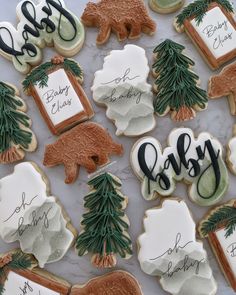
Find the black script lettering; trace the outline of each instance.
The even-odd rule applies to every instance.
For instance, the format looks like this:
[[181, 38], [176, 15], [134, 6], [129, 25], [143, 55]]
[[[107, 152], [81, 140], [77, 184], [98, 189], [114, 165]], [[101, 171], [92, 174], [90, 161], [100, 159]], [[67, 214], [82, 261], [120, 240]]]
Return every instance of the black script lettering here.
[[102, 99], [105, 101], [109, 101], [110, 103], [114, 103], [121, 100], [134, 99], [136, 99], [136, 104], [139, 104], [141, 100], [142, 96], [145, 93], [137, 89], [135, 89], [132, 85], [126, 92], [120, 95], [116, 96], [117, 89], [116, 88], [112, 89], [112, 91], [110, 95]]
[[123, 76], [119, 77], [116, 78], [108, 82], [102, 83], [100, 84], [105, 85], [106, 85], [110, 84], [114, 82], [116, 84], [120, 84], [121, 82], [125, 83], [126, 81], [130, 81], [134, 80], [139, 77], [141, 76], [136, 75], [138, 76], [131, 77], [127, 76], [130, 74], [131, 70], [129, 67], [128, 69], [126, 69]]
[[208, 38], [211, 38], [215, 33], [223, 28], [224, 28], [225, 31], [229, 30], [228, 29], [228, 21], [226, 20], [222, 22], [218, 22], [217, 25], [210, 25], [206, 26], [203, 30], [203, 33], [207, 35]]
[[34, 290], [30, 285], [29, 281], [26, 281], [24, 284], [23, 288], [21, 287], [19, 288], [21, 292], [21, 294], [19, 295], [25, 295], [29, 293], [27, 292], [31, 292], [31, 294]]
[[231, 257], [236, 257], [236, 242], [235, 242], [231, 244], [227, 247], [227, 252], [229, 253]]

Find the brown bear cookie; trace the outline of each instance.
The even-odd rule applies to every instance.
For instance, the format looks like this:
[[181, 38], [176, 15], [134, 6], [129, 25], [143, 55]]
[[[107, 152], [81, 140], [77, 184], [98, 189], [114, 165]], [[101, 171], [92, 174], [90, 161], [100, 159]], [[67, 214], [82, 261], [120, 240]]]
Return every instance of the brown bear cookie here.
[[119, 41], [123, 41], [127, 38], [134, 39], [140, 37], [141, 32], [152, 35], [156, 29], [156, 23], [152, 20], [148, 14], [147, 10], [142, 0], [121, 0], [117, 1], [109, 0], [102, 0], [98, 3], [89, 2], [86, 7], [81, 19], [83, 23], [87, 26], [91, 27], [95, 26], [99, 28], [99, 33], [97, 39], [97, 44], [100, 45], [105, 43], [109, 39], [112, 29], [117, 35]]
[[113, 154], [120, 155], [123, 153], [123, 149], [122, 145], [115, 143], [107, 131], [101, 125], [91, 122], [86, 122], [77, 126], [60, 136], [58, 140], [54, 143], [46, 146], [44, 158], [44, 166], [51, 167], [62, 164], [65, 166], [65, 172], [66, 176], [65, 183], [73, 183], [77, 178], [80, 166], [83, 166], [90, 173], [96, 172], [97, 165], [101, 166], [107, 164], [109, 161], [109, 156]]
[[109, 273], [103, 276], [90, 280], [86, 285], [82, 286], [77, 285], [72, 288], [71, 295], [91, 295], [89, 294], [98, 295], [104, 294], [115, 295], [142, 295], [142, 292], [138, 282], [134, 277], [127, 272], [123, 271], [114, 271], [116, 272]]

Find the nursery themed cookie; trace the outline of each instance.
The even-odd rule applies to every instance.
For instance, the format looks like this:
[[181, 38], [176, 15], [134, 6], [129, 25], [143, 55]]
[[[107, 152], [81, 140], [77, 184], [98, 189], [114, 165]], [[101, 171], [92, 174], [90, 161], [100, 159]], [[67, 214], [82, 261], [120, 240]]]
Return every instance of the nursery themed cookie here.
[[236, 22], [233, 15], [234, 11], [233, 4], [228, 0], [196, 0], [185, 8], [177, 17], [174, 24], [177, 31], [180, 32], [186, 31], [189, 36], [197, 47], [201, 54], [206, 60], [212, 69], [216, 69], [227, 62], [236, 57]]
[[196, 111], [204, 110], [207, 106], [208, 100], [206, 91], [198, 87], [199, 78], [190, 68], [196, 64], [181, 52], [185, 49], [185, 47], [177, 43], [167, 39], [156, 47], [154, 50], [155, 61], [153, 65], [153, 74], [155, 78], [154, 86], [154, 90], [157, 94], [154, 104], [155, 111], [158, 115], [163, 116], [170, 112], [173, 120], [178, 121], [184, 121], [192, 119], [196, 116]]
[[199, 230], [201, 237], [207, 237], [211, 246], [222, 269], [224, 273], [226, 278], [234, 290], [236, 292], [236, 266], [235, 262], [236, 252], [236, 243], [235, 245], [236, 237], [236, 199], [234, 199], [229, 202], [225, 204], [210, 211], [201, 222], [199, 226]]
[[41, 65], [35, 69], [27, 76], [23, 82], [23, 86], [26, 93], [33, 96], [37, 104], [42, 115], [47, 123], [49, 128], [53, 134], [59, 134], [66, 130], [83, 121], [90, 119], [94, 114], [92, 107], [86, 95], [81, 86], [83, 79], [83, 73], [79, 65], [73, 60], [64, 58], [60, 56], [55, 56], [51, 61]]
[[84, 28], [79, 19], [67, 9], [63, 0], [39, 0], [37, 6], [33, 0], [23, 0], [16, 6], [16, 12], [19, 22], [16, 29], [10, 22], [0, 22], [0, 53], [6, 58], [12, 61], [16, 70], [26, 75], [30, 71], [31, 67], [40, 64], [42, 60], [42, 49], [46, 46], [54, 46], [58, 53], [64, 56], [70, 57], [78, 53], [82, 46], [84, 41]]
[[95, 73], [94, 83], [92, 88], [94, 101], [99, 104], [107, 107], [107, 115], [109, 119], [113, 120], [117, 128], [116, 135], [138, 136], [151, 130], [155, 127], [155, 122], [153, 104], [153, 94], [151, 89], [151, 85], [146, 82], [149, 74], [149, 70], [148, 61], [144, 49], [134, 45], [126, 45], [123, 50], [113, 50], [105, 59], [103, 69]]
[[49, 195], [49, 187], [48, 182], [42, 171], [34, 163], [28, 162], [24, 162], [16, 165], [13, 174], [5, 177], [0, 180], [0, 235], [3, 240], [8, 243], [19, 241], [22, 252], [33, 254], [38, 261], [40, 267], [44, 267], [45, 263], [51, 263], [60, 260], [66, 253], [73, 243], [76, 232], [70, 223], [61, 206], [55, 197]]
[[232, 115], [236, 115], [236, 62], [233, 63], [227, 66], [217, 75], [211, 77], [209, 81], [209, 87], [208, 91], [209, 97], [213, 99], [218, 98], [225, 96], [227, 96], [229, 101], [230, 110]]
[[175, 199], [170, 199], [163, 202], [161, 207], [150, 209], [146, 212], [144, 220], [144, 233], [138, 238], [139, 250], [138, 258], [143, 271], [149, 275], [160, 277], [160, 283], [162, 287], [167, 293], [176, 295], [180, 294], [185, 295], [193, 294], [210, 295], [216, 294], [217, 286], [207, 259], [207, 254], [203, 247], [203, 243], [196, 239], [196, 226], [189, 210], [184, 201]]
[[43, 270], [37, 269], [37, 263], [33, 257], [29, 255], [23, 253], [18, 249], [17, 249], [10, 252], [0, 256], [0, 295], [14, 295], [18, 294], [47, 295], [68, 295], [70, 290], [70, 284], [63, 280]]
[[227, 147], [227, 158], [226, 158], [228, 166], [231, 172], [236, 175], [236, 124], [234, 127], [234, 135], [230, 140]]
[[159, 196], [169, 196], [175, 191], [176, 181], [184, 180], [190, 186], [188, 191], [190, 199], [195, 203], [201, 206], [210, 206], [220, 201], [224, 196], [228, 189], [229, 177], [225, 164], [222, 158], [222, 147], [219, 141], [211, 136], [209, 133], [201, 133], [195, 138], [193, 131], [187, 128], [176, 128], [170, 134], [168, 140], [168, 147], [162, 150], [161, 144], [154, 137], [146, 137], [142, 138], [135, 143], [131, 153], [131, 164], [135, 173], [141, 181], [142, 185], [141, 187], [143, 197], [147, 200], [153, 200]]
[[80, 166], [83, 166], [90, 174], [96, 171], [97, 166], [101, 166], [107, 164], [109, 161], [109, 156], [113, 154], [119, 155], [123, 155], [123, 146], [113, 141], [113, 140], [107, 131], [101, 125], [91, 122], [86, 122], [77, 126], [60, 136], [58, 140], [54, 143], [46, 146], [44, 157], [44, 166], [51, 167], [62, 164], [65, 166], [65, 172], [66, 176], [65, 183], [69, 184], [74, 182], [78, 176]]
[[85, 26], [92, 27], [94, 26], [99, 28], [99, 33], [97, 37], [97, 44], [99, 45], [103, 44], [107, 42], [110, 36], [112, 30], [115, 32], [119, 41], [122, 41], [128, 38], [132, 39], [139, 38], [142, 32], [151, 35], [155, 33], [156, 27], [156, 23], [151, 19], [145, 6], [143, 0], [121, 0], [117, 1], [109, 0], [102, 0], [97, 3], [89, 2], [86, 7], [81, 19]]
[[71, 295], [91, 295], [89, 294], [98, 295], [104, 294], [115, 295], [122, 295], [120, 294], [129, 295], [142, 295], [141, 287], [136, 279], [132, 275], [127, 272], [123, 271], [115, 271], [105, 275], [95, 278], [91, 280], [85, 285], [82, 286], [78, 285], [72, 287]]
[[130, 258], [132, 254], [132, 243], [127, 231], [129, 227], [129, 221], [124, 212], [128, 202], [127, 198], [121, 193], [121, 183], [119, 179], [113, 175], [108, 173], [104, 173], [95, 177], [87, 183], [89, 184], [91, 190], [89, 194], [85, 196], [84, 200], [85, 202], [84, 206], [89, 211], [84, 214], [81, 224], [83, 229], [76, 242], [76, 247], [79, 257], [88, 253], [92, 254], [91, 262], [95, 267], [102, 268], [108, 268], [116, 266], [116, 258], [117, 254], [126, 259]]
[[178, 9], [182, 7], [185, 2], [185, 0], [149, 0], [149, 5], [151, 8], [153, 10], [159, 13], [167, 14], [170, 13], [177, 11]]
[[32, 152], [37, 148], [37, 143], [36, 138], [34, 134], [30, 129], [31, 125], [31, 120], [26, 114], [27, 107], [25, 103], [19, 96], [19, 92], [14, 86], [7, 84], [3, 82], [0, 82], [0, 131], [0, 164], [12, 163], [21, 160], [25, 157], [25, 151]]

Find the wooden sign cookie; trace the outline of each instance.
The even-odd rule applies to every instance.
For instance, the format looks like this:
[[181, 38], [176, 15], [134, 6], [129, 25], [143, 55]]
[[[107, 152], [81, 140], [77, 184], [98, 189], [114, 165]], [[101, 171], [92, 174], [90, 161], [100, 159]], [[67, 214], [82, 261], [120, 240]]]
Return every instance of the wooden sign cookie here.
[[27, 107], [25, 103], [19, 96], [19, 92], [14, 86], [7, 84], [3, 82], [0, 82], [0, 131], [1, 129], [0, 137], [0, 164], [12, 163], [21, 160], [25, 157], [25, 152], [33, 152], [37, 147], [37, 141], [35, 136], [31, 129], [31, 120], [26, 114]]
[[23, 86], [26, 93], [33, 96], [43, 117], [48, 125], [49, 128], [53, 134], [57, 135], [79, 123], [89, 119], [94, 115], [92, 107], [81, 85], [83, 81], [83, 73], [81, 67], [73, 60], [61, 57], [62, 56], [55, 56], [51, 61], [43, 64], [36, 68], [27, 76], [23, 82]]
[[176, 128], [170, 134], [168, 138], [168, 146], [163, 151], [160, 143], [154, 137], [146, 137], [142, 138], [135, 143], [131, 152], [131, 164], [134, 171], [141, 182], [141, 188], [143, 197], [147, 200], [151, 200], [155, 199], [159, 196], [170, 196], [174, 191], [176, 186], [176, 182], [182, 180], [190, 186], [188, 191], [190, 199], [195, 203], [201, 206], [209, 206], [217, 203], [223, 198], [228, 189], [229, 179], [227, 169], [222, 157], [222, 147], [219, 141], [211, 136], [209, 133], [202, 133], [196, 138], [192, 130], [188, 128]]
[[183, 10], [177, 17], [175, 21], [175, 26], [177, 31], [181, 32], [185, 31], [193, 41], [199, 50], [201, 54], [206, 60], [212, 69], [216, 69], [225, 63], [236, 57], [236, 22], [233, 16], [234, 9], [233, 6], [229, 0], [197, 0], [186, 7]]
[[236, 265], [235, 261], [236, 255], [236, 201], [234, 198], [233, 200], [210, 211], [204, 218], [201, 222], [199, 226], [199, 232], [202, 238], [207, 237], [211, 246], [222, 269], [226, 278], [236, 293]]
[[174, 295], [183, 294], [191, 294], [212, 295], [216, 294], [217, 289], [217, 285], [215, 280], [207, 258], [207, 254], [203, 247], [203, 243], [196, 239], [196, 226], [189, 210], [186, 204], [183, 200], [173, 199], [163, 201], [161, 207], [150, 209], [146, 212], [144, 220], [144, 233], [138, 239], [139, 251], [138, 258], [141, 268], [146, 274], [159, 277], [161, 286], [166, 292]]
[[128, 233], [129, 221], [124, 212], [128, 202], [127, 198], [121, 193], [121, 183], [119, 179], [113, 175], [108, 173], [104, 173], [97, 176], [88, 182], [91, 192], [84, 197], [85, 202], [84, 206], [89, 211], [83, 215], [82, 224], [83, 230], [78, 237], [76, 243], [76, 247], [79, 257], [88, 253], [92, 254], [92, 263], [95, 267], [104, 268], [114, 267], [117, 263], [116, 256], [118, 253], [122, 258], [127, 259], [131, 257], [132, 253], [132, 243]]
[[172, 13], [176, 11], [182, 7], [184, 5], [185, 1], [186, 0], [149, 0], [149, 4], [150, 8], [158, 13], [169, 14], [167, 13]]
[[84, 41], [84, 28], [79, 19], [71, 12], [67, 9], [63, 0], [40, 0], [38, 4], [36, 5], [33, 0], [23, 0], [16, 6], [16, 12], [19, 22], [16, 29], [10, 22], [0, 22], [0, 54], [13, 62], [13, 64], [17, 71], [26, 74], [30, 71], [31, 67], [40, 64], [42, 60], [42, 48], [46, 46], [54, 46], [58, 53], [66, 57], [70, 57], [78, 53], [82, 46]]
[[142, 32], [152, 35], [156, 31], [156, 26], [155, 22], [151, 19], [145, 6], [143, 0], [121, 0], [117, 1], [109, 0], [101, 0], [97, 3], [89, 2], [88, 3], [82, 16], [81, 19], [84, 25], [91, 27], [95, 26], [99, 28], [99, 33], [97, 37], [97, 44], [99, 45], [103, 44], [107, 42], [110, 36], [112, 30], [116, 33], [119, 41], [122, 41], [128, 38], [132, 39], [139, 38]]
[[23, 253], [17, 249], [2, 255], [0, 255], [0, 295], [32, 294], [33, 295], [68, 295], [71, 287], [69, 283], [43, 270], [39, 269], [36, 260], [31, 256]]
[[97, 295], [105, 294], [114, 295], [142, 295], [141, 287], [136, 279], [132, 275], [127, 272], [123, 271], [115, 271], [105, 275], [95, 278], [91, 280], [86, 284], [82, 286], [78, 285], [72, 287], [71, 295], [92, 295], [90, 294]]
[[0, 235], [3, 240], [8, 243], [19, 241], [22, 252], [33, 254], [38, 261], [39, 266], [43, 268], [46, 263], [51, 263], [62, 259], [73, 243], [76, 235], [76, 231], [72, 226], [69, 219], [66, 215], [59, 202], [55, 197], [49, 195], [49, 186], [46, 177], [36, 164], [29, 162], [24, 162], [15, 166], [13, 173], [5, 177], [0, 180]]

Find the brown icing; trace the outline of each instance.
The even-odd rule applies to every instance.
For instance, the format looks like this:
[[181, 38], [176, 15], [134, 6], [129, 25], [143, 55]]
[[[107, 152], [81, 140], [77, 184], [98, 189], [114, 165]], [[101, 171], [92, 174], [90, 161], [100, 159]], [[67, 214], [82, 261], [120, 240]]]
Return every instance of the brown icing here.
[[141, 289], [136, 279], [128, 273], [123, 271], [116, 271], [108, 274], [101, 277], [95, 278], [89, 281], [84, 287], [74, 286], [72, 289], [71, 295], [99, 295], [103, 294], [116, 295], [142, 295]]
[[120, 155], [123, 153], [123, 149], [122, 145], [115, 143], [107, 131], [98, 124], [91, 122], [86, 122], [77, 126], [60, 136], [58, 140], [54, 143], [46, 146], [44, 158], [44, 166], [51, 167], [61, 164], [65, 165], [65, 172], [66, 176], [65, 183], [73, 183], [77, 178], [80, 165], [87, 169], [88, 173], [95, 172], [98, 164], [100, 166], [109, 163], [109, 156], [113, 154]]
[[99, 33], [97, 39], [97, 44], [102, 44], [106, 42], [109, 38], [112, 30], [116, 33], [120, 41], [124, 40], [129, 37], [131, 39], [138, 38], [142, 32], [149, 34], [153, 34], [156, 30], [156, 26], [155, 22], [151, 19], [144, 4], [142, 0], [121, 0], [117, 1], [109, 0], [102, 0], [98, 3], [94, 3], [90, 2], [88, 3], [82, 16], [83, 23], [87, 26], [95, 26], [99, 28]]

